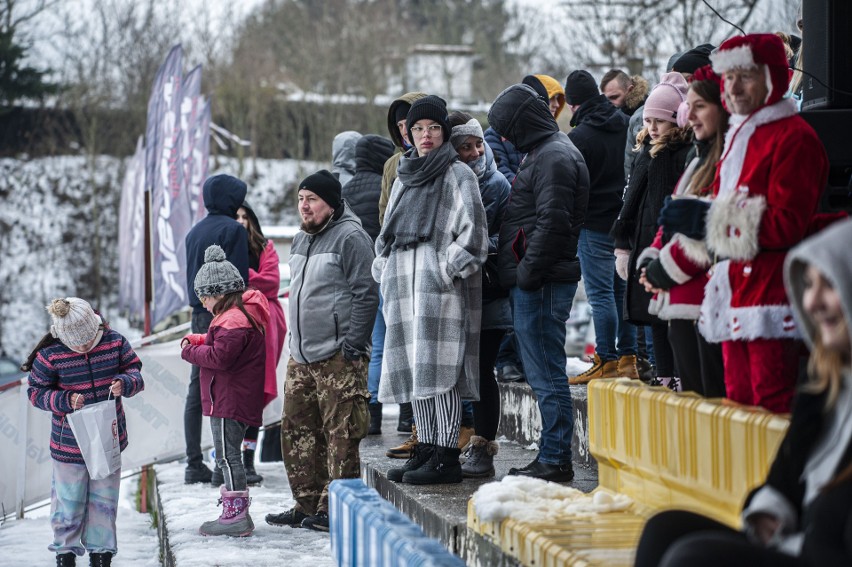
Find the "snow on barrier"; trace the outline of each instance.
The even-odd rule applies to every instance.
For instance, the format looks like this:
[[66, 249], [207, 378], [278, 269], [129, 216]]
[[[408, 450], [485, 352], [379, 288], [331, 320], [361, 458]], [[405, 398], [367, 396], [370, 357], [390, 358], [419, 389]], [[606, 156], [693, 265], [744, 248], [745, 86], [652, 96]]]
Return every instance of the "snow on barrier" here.
[[359, 479], [333, 480], [329, 490], [330, 527], [332, 554], [339, 566], [344, 567], [369, 565], [384, 567], [464, 567], [464, 561], [452, 554], [436, 540], [426, 537], [421, 529], [374, 490], [368, 487]]

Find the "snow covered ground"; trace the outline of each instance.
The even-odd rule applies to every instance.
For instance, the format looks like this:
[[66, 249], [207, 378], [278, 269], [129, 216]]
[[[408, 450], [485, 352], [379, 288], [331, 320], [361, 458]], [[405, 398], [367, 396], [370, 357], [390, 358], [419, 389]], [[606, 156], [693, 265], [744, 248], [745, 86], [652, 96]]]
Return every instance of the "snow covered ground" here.
[[[266, 513], [278, 513], [294, 506], [282, 463], [257, 463], [257, 471], [265, 477], [264, 486], [249, 489], [252, 499], [251, 514], [257, 529], [250, 538], [207, 538], [198, 534], [199, 524], [218, 516], [220, 509], [216, 505], [219, 491], [207, 485], [184, 485], [183, 480], [184, 464], [173, 463], [155, 466], [171, 545], [179, 567], [245, 566], [260, 567], [307, 564], [318, 567], [335, 566], [331, 555], [329, 535], [302, 529], [280, 528], [267, 525], [264, 520]], [[155, 567], [160, 565], [158, 535], [150, 516], [137, 512], [134, 507], [138, 476], [131, 476], [122, 481], [118, 520], [118, 552], [112, 563], [116, 567]], [[46, 549], [52, 538], [49, 520], [49, 507], [45, 506], [27, 515], [24, 520], [7, 522], [0, 527], [1, 564], [5, 567], [52, 565], [54, 554]], [[88, 565], [88, 557], [78, 558], [78, 565]]]

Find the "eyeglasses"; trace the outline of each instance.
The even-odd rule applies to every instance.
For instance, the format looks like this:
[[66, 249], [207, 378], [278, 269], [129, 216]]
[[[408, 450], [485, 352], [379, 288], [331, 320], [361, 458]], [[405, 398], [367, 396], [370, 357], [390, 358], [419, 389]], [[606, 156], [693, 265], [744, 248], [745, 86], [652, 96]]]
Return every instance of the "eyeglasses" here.
[[442, 126], [439, 124], [432, 124], [426, 127], [415, 125], [410, 128], [411, 133], [416, 137], [422, 137], [428, 129], [429, 134], [433, 136], [440, 134], [442, 130]]

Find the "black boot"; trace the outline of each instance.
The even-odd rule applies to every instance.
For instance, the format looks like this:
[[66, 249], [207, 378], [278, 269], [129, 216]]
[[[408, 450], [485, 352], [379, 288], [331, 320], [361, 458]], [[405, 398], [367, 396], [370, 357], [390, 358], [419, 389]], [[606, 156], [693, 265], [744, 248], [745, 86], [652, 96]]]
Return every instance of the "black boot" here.
[[246, 478], [247, 485], [253, 486], [258, 485], [263, 482], [263, 477], [256, 472], [254, 465], [255, 450], [245, 449], [243, 451], [243, 462]]
[[399, 432], [408, 434], [412, 432], [413, 418], [413, 411], [411, 403], [403, 403], [399, 405], [400, 410], [397, 431]]
[[422, 466], [415, 470], [407, 472], [403, 475], [403, 482], [413, 484], [437, 484], [460, 483], [463, 479], [462, 467], [459, 461], [460, 451], [457, 447], [436, 447], [431, 459]]
[[387, 475], [389, 480], [396, 482], [402, 482], [404, 475], [419, 468], [427, 463], [432, 457], [435, 450], [435, 445], [421, 443], [417, 443], [412, 450], [412, 455], [402, 467], [389, 469]]
[[224, 484], [225, 480], [224, 479], [224, 475], [221, 469], [216, 465], [211, 473], [211, 477], [210, 482], [213, 487], [217, 488]]
[[370, 403], [368, 405], [370, 416], [370, 421], [368, 435], [381, 435], [382, 413], [382, 403]]
[[112, 553], [89, 553], [90, 563], [90, 567], [110, 567], [111, 561]]
[[61, 554], [56, 554], [56, 563], [57, 567], [75, 567], [76, 563], [76, 555], [73, 553], [65, 553]]

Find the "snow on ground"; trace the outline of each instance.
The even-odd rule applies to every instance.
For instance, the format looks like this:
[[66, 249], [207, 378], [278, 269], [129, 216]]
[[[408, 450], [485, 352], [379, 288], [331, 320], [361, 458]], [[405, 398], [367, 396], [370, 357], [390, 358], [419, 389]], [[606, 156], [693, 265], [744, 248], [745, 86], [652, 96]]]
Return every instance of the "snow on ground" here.
[[[251, 488], [251, 513], [256, 529], [252, 538], [208, 538], [198, 534], [198, 527], [205, 521], [216, 518], [222, 509], [217, 507], [218, 490], [208, 485], [187, 485], [183, 483], [184, 465], [179, 462], [155, 466], [171, 545], [178, 567], [209, 567], [224, 566], [279, 567], [286, 565], [309, 564], [313, 567], [333, 567], [329, 534], [300, 529], [272, 527], [264, 522], [266, 513], [279, 513], [294, 505], [282, 463], [257, 463], [256, 468], [265, 480], [263, 486]], [[151, 516], [135, 511], [135, 496], [139, 477], [135, 475], [122, 480], [117, 524], [119, 552], [112, 561], [114, 567], [155, 567], [160, 565], [158, 535]], [[54, 564], [53, 553], [46, 549], [52, 538], [49, 520], [49, 506], [35, 510], [20, 521], [9, 521], [0, 527], [1, 565], [11, 567]], [[88, 565], [88, 558], [78, 558], [78, 565]]]

